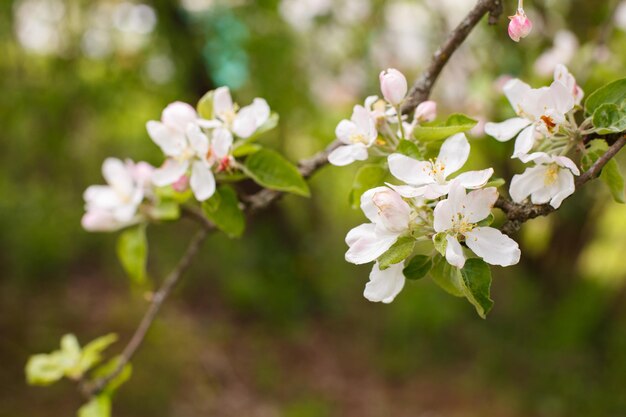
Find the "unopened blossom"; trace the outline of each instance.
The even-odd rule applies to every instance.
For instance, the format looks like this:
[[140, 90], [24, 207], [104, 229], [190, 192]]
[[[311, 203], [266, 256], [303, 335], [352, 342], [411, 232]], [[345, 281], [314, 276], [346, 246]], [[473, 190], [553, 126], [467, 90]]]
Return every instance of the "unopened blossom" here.
[[431, 100], [427, 100], [419, 104], [415, 110], [414, 119], [417, 123], [422, 123], [434, 121], [437, 116], [437, 103]]
[[404, 99], [408, 90], [408, 84], [406, 78], [400, 71], [391, 68], [381, 72], [379, 76], [381, 92], [386, 100], [393, 106], [398, 106]]
[[352, 116], [350, 120], [342, 120], [336, 128], [335, 132], [337, 137], [343, 144], [331, 152], [328, 157], [330, 163], [337, 166], [343, 166], [348, 165], [357, 160], [366, 160], [368, 157], [368, 148], [374, 144], [378, 135], [375, 120], [363, 106], [355, 105]]
[[349, 248], [345, 255], [347, 261], [356, 264], [362, 264], [374, 261], [389, 249], [401, 235], [408, 231], [411, 217], [411, 208], [398, 193], [387, 187], [377, 187], [365, 192], [361, 198], [361, 208], [365, 215], [371, 222], [357, 226], [348, 232], [345, 240]]
[[387, 269], [381, 270], [377, 261], [373, 267], [369, 277], [369, 281], [366, 285], [364, 291], [364, 297], [370, 301], [375, 302], [391, 303], [404, 287], [405, 283], [405, 278], [403, 272], [404, 262], [390, 265]]
[[202, 127], [212, 128], [218, 126], [224, 127], [240, 138], [248, 138], [258, 130], [261, 126], [267, 122], [271, 114], [269, 106], [265, 100], [261, 98], [255, 98], [251, 104], [240, 109], [234, 104], [228, 87], [219, 87], [214, 91], [213, 102], [213, 112], [214, 120], [199, 122]]
[[549, 203], [554, 209], [559, 208], [563, 200], [575, 192], [575, 188], [574, 175], [579, 175], [580, 171], [573, 161], [564, 156], [559, 156], [549, 155], [543, 152], [538, 152], [528, 155], [526, 161], [533, 161], [536, 165], [526, 169], [524, 173], [516, 175], [512, 178], [509, 192], [513, 201], [520, 203], [530, 196], [532, 204], [544, 204]]
[[575, 100], [572, 90], [559, 81], [554, 81], [550, 86], [534, 89], [519, 79], [512, 79], [506, 83], [503, 89], [506, 96], [518, 116], [499, 123], [485, 123], [485, 132], [499, 141], [504, 142], [517, 136], [513, 156], [517, 158], [529, 153], [533, 146], [537, 137], [550, 137], [557, 134], [561, 125], [567, 121], [566, 115], [575, 107]]
[[436, 232], [445, 234], [446, 244], [445, 256], [448, 263], [458, 268], [463, 268], [466, 258], [461, 243], [465, 242], [466, 246], [486, 262], [493, 265], [508, 266], [513, 265], [519, 262], [521, 252], [517, 243], [497, 229], [490, 227], [479, 226], [478, 223], [488, 217], [498, 197], [498, 193], [494, 187], [476, 190], [467, 193], [460, 183], [455, 181], [452, 185], [448, 198], [439, 202], [434, 209], [434, 228]]
[[[429, 199], [436, 199], [448, 193], [450, 189], [451, 183], [448, 177], [459, 170], [469, 158], [470, 146], [465, 134], [460, 133], [447, 138], [442, 145], [438, 157], [429, 161], [420, 161], [399, 153], [391, 154], [388, 158], [389, 169], [393, 176], [409, 185], [389, 185], [405, 198], [422, 197]], [[469, 171], [461, 174], [454, 179], [467, 189], [479, 188], [485, 185], [493, 173], [493, 168], [479, 171]]]
[[129, 160], [125, 162], [115, 158], [107, 158], [102, 165], [102, 173], [108, 185], [93, 185], [87, 188], [83, 196], [86, 203], [85, 207], [86, 211], [81, 221], [83, 227], [90, 231], [114, 231], [140, 221], [138, 209], [148, 191], [151, 174], [154, 168], [145, 162], [135, 163]]
[[[199, 201], [203, 201], [211, 197], [215, 191], [215, 179], [211, 170], [210, 149], [209, 139], [201, 130], [197, 123], [198, 118], [194, 108], [185, 103], [177, 102], [166, 107], [163, 111], [161, 121], [149, 121], [146, 126], [151, 139], [162, 149], [167, 158], [163, 165], [154, 172], [152, 176], [153, 183], [158, 186], [167, 186], [175, 183], [190, 170], [189, 183], [194, 195]], [[212, 135], [216, 136], [215, 130], [226, 132], [224, 140], [232, 144], [232, 135], [226, 129], [216, 128]]]
[[508, 33], [511, 39], [515, 41], [515, 42], [519, 42], [521, 38], [524, 38], [529, 35], [532, 29], [532, 23], [525, 13], [522, 8], [518, 8], [518, 9], [515, 15], [509, 17], [510, 20], [508, 28]]

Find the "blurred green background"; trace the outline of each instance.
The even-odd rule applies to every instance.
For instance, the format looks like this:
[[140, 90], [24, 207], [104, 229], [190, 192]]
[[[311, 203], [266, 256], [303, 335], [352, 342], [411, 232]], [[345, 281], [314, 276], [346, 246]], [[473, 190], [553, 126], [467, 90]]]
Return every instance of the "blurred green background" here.
[[[115, 417], [267, 416], [306, 417], [343, 416], [503, 416], [626, 416], [626, 207], [615, 204], [602, 184], [596, 182], [565, 202], [559, 213], [527, 223], [520, 234], [523, 258], [517, 267], [494, 269], [494, 309], [486, 321], [479, 319], [469, 302], [449, 296], [426, 280], [409, 284], [392, 305], [372, 304], [361, 296], [370, 269], [343, 261], [345, 232], [365, 219], [347, 204], [354, 168], [326, 167], [314, 177], [312, 199], [289, 196], [253, 219], [244, 237], [236, 241], [215, 233], [165, 308], [134, 361], [135, 373], [114, 400]], [[100, 164], [107, 155], [161, 164], [162, 156], [145, 132], [145, 121], [159, 118], [162, 108], [174, 99], [194, 103], [208, 89], [228, 84], [241, 105], [260, 95], [281, 115], [280, 126], [261, 140], [295, 160], [310, 155], [334, 139], [334, 126], [368, 95], [378, 92], [378, 71], [395, 66], [414, 79], [437, 44], [471, 7], [473, 0], [230, 0], [162, 0], [129, 2], [112, 0], [5, 0], [0, 3], [0, 321], [0, 416], [72, 416], [83, 400], [68, 381], [46, 388], [27, 387], [22, 370], [29, 354], [54, 350], [62, 334], [74, 332], [83, 343], [113, 330], [126, 341], [147, 305], [143, 294], [132, 290], [115, 256], [115, 234], [89, 234], [81, 229], [82, 192], [89, 184], [102, 183]], [[548, 84], [555, 63], [567, 63], [587, 93], [626, 73], [626, 3], [577, 0], [526, 1], [526, 10], [535, 24], [533, 35], [516, 45], [506, 36], [506, 16], [514, 13], [517, 1], [505, 0], [505, 13], [496, 27], [481, 24], [449, 64], [433, 93], [442, 113], [463, 112], [483, 120], [500, 120], [513, 114], [498, 88], [504, 75], [519, 76], [536, 86]], [[195, 227], [183, 219], [178, 223], [150, 227], [150, 272], [156, 283], [176, 263]], [[513, 145], [484, 138], [478, 128], [472, 135], [471, 167], [495, 166], [496, 175], [508, 179], [523, 168], [508, 159]]]

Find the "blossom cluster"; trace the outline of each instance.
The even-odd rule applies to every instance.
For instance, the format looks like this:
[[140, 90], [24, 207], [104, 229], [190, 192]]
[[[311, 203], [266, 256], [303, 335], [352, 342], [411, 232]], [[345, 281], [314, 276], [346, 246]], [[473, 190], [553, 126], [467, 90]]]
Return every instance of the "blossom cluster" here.
[[86, 212], [82, 219], [83, 228], [90, 231], [113, 231], [151, 219], [158, 219], [162, 190], [166, 187], [178, 194], [186, 193], [189, 189], [200, 203], [210, 198], [216, 191], [216, 175], [231, 172], [239, 168], [233, 152], [254, 137], [262, 128], [266, 128], [271, 116], [270, 107], [264, 99], [256, 97], [250, 105], [241, 108], [233, 102], [228, 87], [221, 87], [208, 93], [200, 102], [207, 110], [200, 112], [187, 103], [179, 102], [171, 103], [163, 110], [160, 121], [148, 121], [146, 127], [151, 140], [162, 150], [166, 158], [162, 165], [156, 168], [145, 162], [122, 161], [115, 158], [109, 158], [104, 161], [101, 171], [108, 185], [95, 185], [88, 187], [84, 194]]

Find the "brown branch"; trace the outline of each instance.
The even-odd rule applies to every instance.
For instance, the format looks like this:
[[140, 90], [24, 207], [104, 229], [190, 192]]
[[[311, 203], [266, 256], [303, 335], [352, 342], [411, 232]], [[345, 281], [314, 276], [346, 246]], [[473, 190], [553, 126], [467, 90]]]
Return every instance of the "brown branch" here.
[[[531, 203], [515, 203], [503, 197], [499, 198], [494, 206], [500, 209], [506, 214], [507, 220], [501, 228], [503, 232], [510, 235], [518, 231], [523, 223], [534, 218], [552, 213], [555, 209], [549, 204], [536, 205]], [[599, 176], [603, 167], [626, 145], [626, 136], [620, 136], [609, 148], [591, 167], [577, 178], [575, 184], [577, 190], [585, 184]]]
[[420, 103], [427, 100], [437, 79], [453, 54], [458, 49], [481, 19], [487, 14], [490, 14], [489, 23], [494, 25], [502, 11], [502, 4], [501, 0], [479, 0], [474, 7], [455, 29], [451, 32], [446, 40], [434, 54], [431, 59], [430, 64], [411, 88], [407, 97], [402, 106], [402, 112], [407, 113], [414, 109]]

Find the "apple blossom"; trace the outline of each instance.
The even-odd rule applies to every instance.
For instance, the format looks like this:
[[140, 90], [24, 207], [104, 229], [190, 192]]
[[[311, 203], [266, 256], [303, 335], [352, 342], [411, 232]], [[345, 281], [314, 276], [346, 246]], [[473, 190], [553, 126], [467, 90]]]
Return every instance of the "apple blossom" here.
[[432, 121], [436, 118], [437, 114], [437, 103], [431, 100], [427, 100], [419, 104], [415, 110], [414, 119], [417, 123], [423, 123]]
[[408, 231], [411, 218], [411, 208], [398, 193], [387, 187], [376, 187], [365, 192], [361, 197], [361, 208], [364, 213], [371, 223], [362, 224], [349, 231], [346, 237], [346, 242], [349, 248], [345, 255], [347, 261], [356, 264], [362, 264], [374, 261], [389, 249], [401, 235]]
[[560, 125], [567, 123], [567, 114], [575, 107], [575, 98], [570, 89], [560, 81], [555, 81], [548, 87], [533, 89], [527, 84], [518, 79], [512, 79], [506, 83], [503, 89], [505, 94], [518, 116], [499, 123], [485, 123], [485, 132], [499, 141], [504, 142], [517, 136], [514, 152], [512, 157], [517, 158], [530, 152], [535, 143], [536, 137], [552, 137], [559, 133]]
[[366, 285], [363, 294], [366, 299], [373, 302], [391, 303], [404, 287], [405, 283], [405, 278], [403, 272], [404, 264], [401, 262], [396, 264], [390, 265], [387, 269], [381, 270], [377, 261], [373, 267], [369, 277], [369, 281]]
[[497, 190], [493, 187], [471, 191], [467, 195], [463, 186], [458, 181], [454, 181], [452, 185], [447, 199], [440, 201], [434, 209], [434, 230], [438, 233], [433, 236], [433, 240], [445, 236], [445, 255], [447, 262], [458, 268], [463, 268], [466, 259], [461, 242], [465, 243], [472, 251], [486, 262], [493, 265], [508, 266], [518, 263], [521, 253], [517, 243], [496, 228], [479, 226], [478, 223], [489, 216], [498, 196]]
[[528, 18], [525, 13], [522, 7], [519, 7], [515, 15], [509, 17], [510, 20], [508, 28], [508, 33], [511, 39], [515, 41], [515, 42], [519, 42], [521, 38], [524, 38], [529, 35], [532, 29], [532, 22]]
[[391, 68], [381, 72], [379, 76], [381, 90], [384, 97], [391, 105], [398, 106], [404, 99], [408, 90], [408, 84], [404, 75], [396, 69]]
[[368, 157], [368, 148], [373, 145], [378, 135], [375, 122], [368, 110], [362, 106], [356, 105], [353, 110], [351, 120], [342, 120], [336, 128], [335, 132], [337, 137], [343, 144], [331, 152], [328, 157], [328, 161], [332, 164], [338, 166], [345, 166], [357, 160], [366, 160]]
[[229, 87], [219, 87], [214, 91], [213, 102], [213, 113], [216, 120], [204, 121], [199, 122], [202, 127], [210, 128], [222, 126], [228, 129], [237, 136], [244, 139], [249, 137], [257, 131], [261, 126], [267, 122], [270, 116], [270, 110], [269, 106], [265, 100], [261, 98], [255, 98], [252, 104], [238, 109], [237, 105], [233, 103], [230, 92]]
[[559, 156], [549, 155], [543, 152], [537, 152], [527, 156], [526, 160], [536, 162], [535, 166], [526, 169], [524, 173], [516, 175], [511, 179], [510, 192], [511, 198], [518, 203], [522, 203], [529, 195], [533, 204], [542, 204], [549, 203], [554, 209], [559, 208], [563, 200], [575, 192], [575, 188], [574, 175], [580, 175], [579, 169], [572, 160], [564, 156]]
[[[428, 161], [419, 161], [402, 154], [396, 153], [389, 155], [388, 162], [391, 174], [408, 185], [402, 185], [398, 186], [388, 185], [405, 198], [420, 197], [435, 199], [447, 194], [450, 188], [449, 176], [459, 170], [469, 158], [470, 146], [465, 134], [459, 133], [445, 140], [436, 159]], [[471, 189], [479, 188], [485, 185], [493, 173], [493, 168], [479, 171], [470, 171], [460, 174], [456, 179], [463, 187]]]
[[89, 231], [114, 231], [140, 221], [138, 209], [148, 190], [150, 176], [154, 168], [145, 162], [135, 163], [129, 160], [125, 162], [115, 158], [107, 158], [102, 165], [102, 173], [108, 185], [93, 185], [87, 188], [84, 194], [86, 212], [81, 221], [83, 227]]

